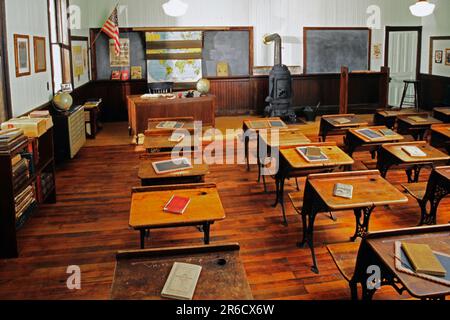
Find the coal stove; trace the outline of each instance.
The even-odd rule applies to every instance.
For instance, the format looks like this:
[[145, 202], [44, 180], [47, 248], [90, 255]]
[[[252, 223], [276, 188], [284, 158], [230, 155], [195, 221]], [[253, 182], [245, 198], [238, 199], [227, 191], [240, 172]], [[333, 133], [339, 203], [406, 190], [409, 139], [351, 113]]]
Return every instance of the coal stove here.
[[275, 42], [275, 64], [270, 73], [269, 78], [269, 95], [266, 99], [266, 102], [270, 104], [265, 108], [265, 115], [271, 117], [280, 117], [287, 122], [292, 123], [296, 123], [296, 115], [292, 107], [292, 99], [293, 95], [292, 84], [292, 77], [288, 67], [282, 64], [282, 41], [279, 34], [272, 34], [264, 37], [264, 43], [267, 44]]

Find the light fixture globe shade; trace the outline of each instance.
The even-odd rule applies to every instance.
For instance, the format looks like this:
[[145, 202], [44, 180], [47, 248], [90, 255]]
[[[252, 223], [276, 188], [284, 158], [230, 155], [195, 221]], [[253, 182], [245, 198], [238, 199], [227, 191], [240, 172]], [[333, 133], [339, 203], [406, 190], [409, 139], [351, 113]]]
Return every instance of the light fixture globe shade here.
[[163, 9], [166, 15], [174, 17], [178, 17], [182, 16], [186, 14], [189, 5], [180, 0], [169, 0], [168, 2], [163, 4]]
[[420, 0], [415, 4], [411, 6], [410, 5], [410, 10], [413, 15], [419, 17], [425, 17], [430, 15], [433, 14], [436, 5], [425, 0]]

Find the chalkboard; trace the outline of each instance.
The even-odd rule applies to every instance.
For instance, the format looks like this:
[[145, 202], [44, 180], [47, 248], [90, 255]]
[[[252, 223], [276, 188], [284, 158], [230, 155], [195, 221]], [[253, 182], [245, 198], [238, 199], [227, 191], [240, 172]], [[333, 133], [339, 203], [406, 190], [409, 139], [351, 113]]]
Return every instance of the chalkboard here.
[[227, 62], [229, 67], [229, 76], [248, 76], [250, 71], [249, 61], [250, 53], [250, 31], [205, 31], [203, 37], [204, 44], [202, 58], [203, 56], [202, 67], [204, 77], [212, 77], [217, 76], [217, 62]]
[[102, 33], [99, 37], [95, 44], [96, 54], [97, 80], [107, 80], [111, 79], [111, 72], [114, 70], [120, 70], [129, 69], [133, 66], [142, 66], [142, 74], [144, 77], [147, 73], [146, 52], [146, 46], [143, 33], [139, 32], [124, 32], [120, 31], [120, 38], [128, 38], [130, 41], [130, 66], [121, 68], [110, 67], [109, 44], [109, 38], [106, 34]]
[[371, 31], [367, 28], [342, 29], [332, 28], [305, 28], [304, 33], [304, 63], [305, 73], [311, 74], [324, 73], [340, 73], [341, 66], [347, 66], [350, 72], [357, 70], [370, 70], [370, 64]]

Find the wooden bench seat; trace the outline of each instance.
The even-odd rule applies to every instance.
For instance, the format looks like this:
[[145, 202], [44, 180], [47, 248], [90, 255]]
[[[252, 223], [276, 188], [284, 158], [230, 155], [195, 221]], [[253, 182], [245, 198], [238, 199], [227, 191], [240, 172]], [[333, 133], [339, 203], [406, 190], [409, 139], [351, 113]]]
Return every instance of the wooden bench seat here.
[[339, 271], [345, 279], [349, 282], [352, 280], [355, 271], [356, 263], [360, 245], [359, 243], [340, 243], [338, 244], [331, 244], [327, 246], [327, 248], [333, 259]]
[[427, 189], [428, 182], [423, 182], [421, 183], [402, 184], [402, 186], [408, 194], [409, 194], [413, 197], [418, 200], [423, 200], [425, 196]]

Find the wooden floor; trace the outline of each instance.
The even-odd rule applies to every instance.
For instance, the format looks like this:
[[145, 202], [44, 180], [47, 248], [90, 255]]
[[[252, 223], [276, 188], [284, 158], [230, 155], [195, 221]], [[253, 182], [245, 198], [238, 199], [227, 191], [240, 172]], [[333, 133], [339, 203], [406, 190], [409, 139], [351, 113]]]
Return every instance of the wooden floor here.
[[[0, 261], [0, 299], [108, 299], [115, 266], [115, 254], [118, 250], [137, 249], [139, 245], [138, 233], [128, 228], [131, 187], [139, 185], [137, 177], [139, 154], [133, 145], [84, 147], [77, 158], [57, 169], [57, 179], [58, 201], [56, 205], [47, 205], [37, 212], [19, 233], [20, 259]], [[324, 215], [318, 218], [316, 225], [315, 239], [321, 275], [310, 272], [311, 260], [309, 249], [298, 249], [296, 244], [301, 235], [300, 219], [288, 204], [289, 227], [283, 227], [280, 208], [271, 208], [274, 198], [274, 186], [271, 182], [269, 195], [264, 193], [262, 185], [257, 184], [255, 168], [248, 173], [243, 165], [213, 165], [206, 182], [217, 183], [227, 216], [226, 220], [212, 226], [212, 243], [238, 242], [241, 246], [241, 254], [255, 299], [350, 299], [350, 293], [348, 287], [335, 266], [325, 246], [329, 243], [344, 242], [353, 234], [355, 224], [352, 212], [337, 213], [338, 222], [334, 222]], [[378, 230], [416, 226], [419, 219], [419, 209], [416, 202], [411, 199], [408, 204], [387, 208], [377, 208], [372, 217], [370, 230]], [[153, 232], [149, 247], [164, 247], [202, 244], [202, 234], [194, 228], [160, 230]], [[71, 265], [79, 265], [82, 271], [82, 290], [70, 292], [66, 287], [66, 268]], [[445, 199], [440, 207], [438, 222], [444, 224], [450, 220], [450, 199]], [[392, 289], [386, 288], [376, 294], [375, 299], [409, 299], [407, 295], [399, 296]], [[387, 178], [397, 186], [407, 181], [403, 171], [393, 171]], [[357, 153], [355, 158], [360, 160], [370, 158], [364, 153]], [[420, 180], [427, 180], [429, 172], [425, 172]], [[287, 190], [294, 190], [293, 180]], [[357, 164], [354, 169], [361, 168], [361, 164]]]

